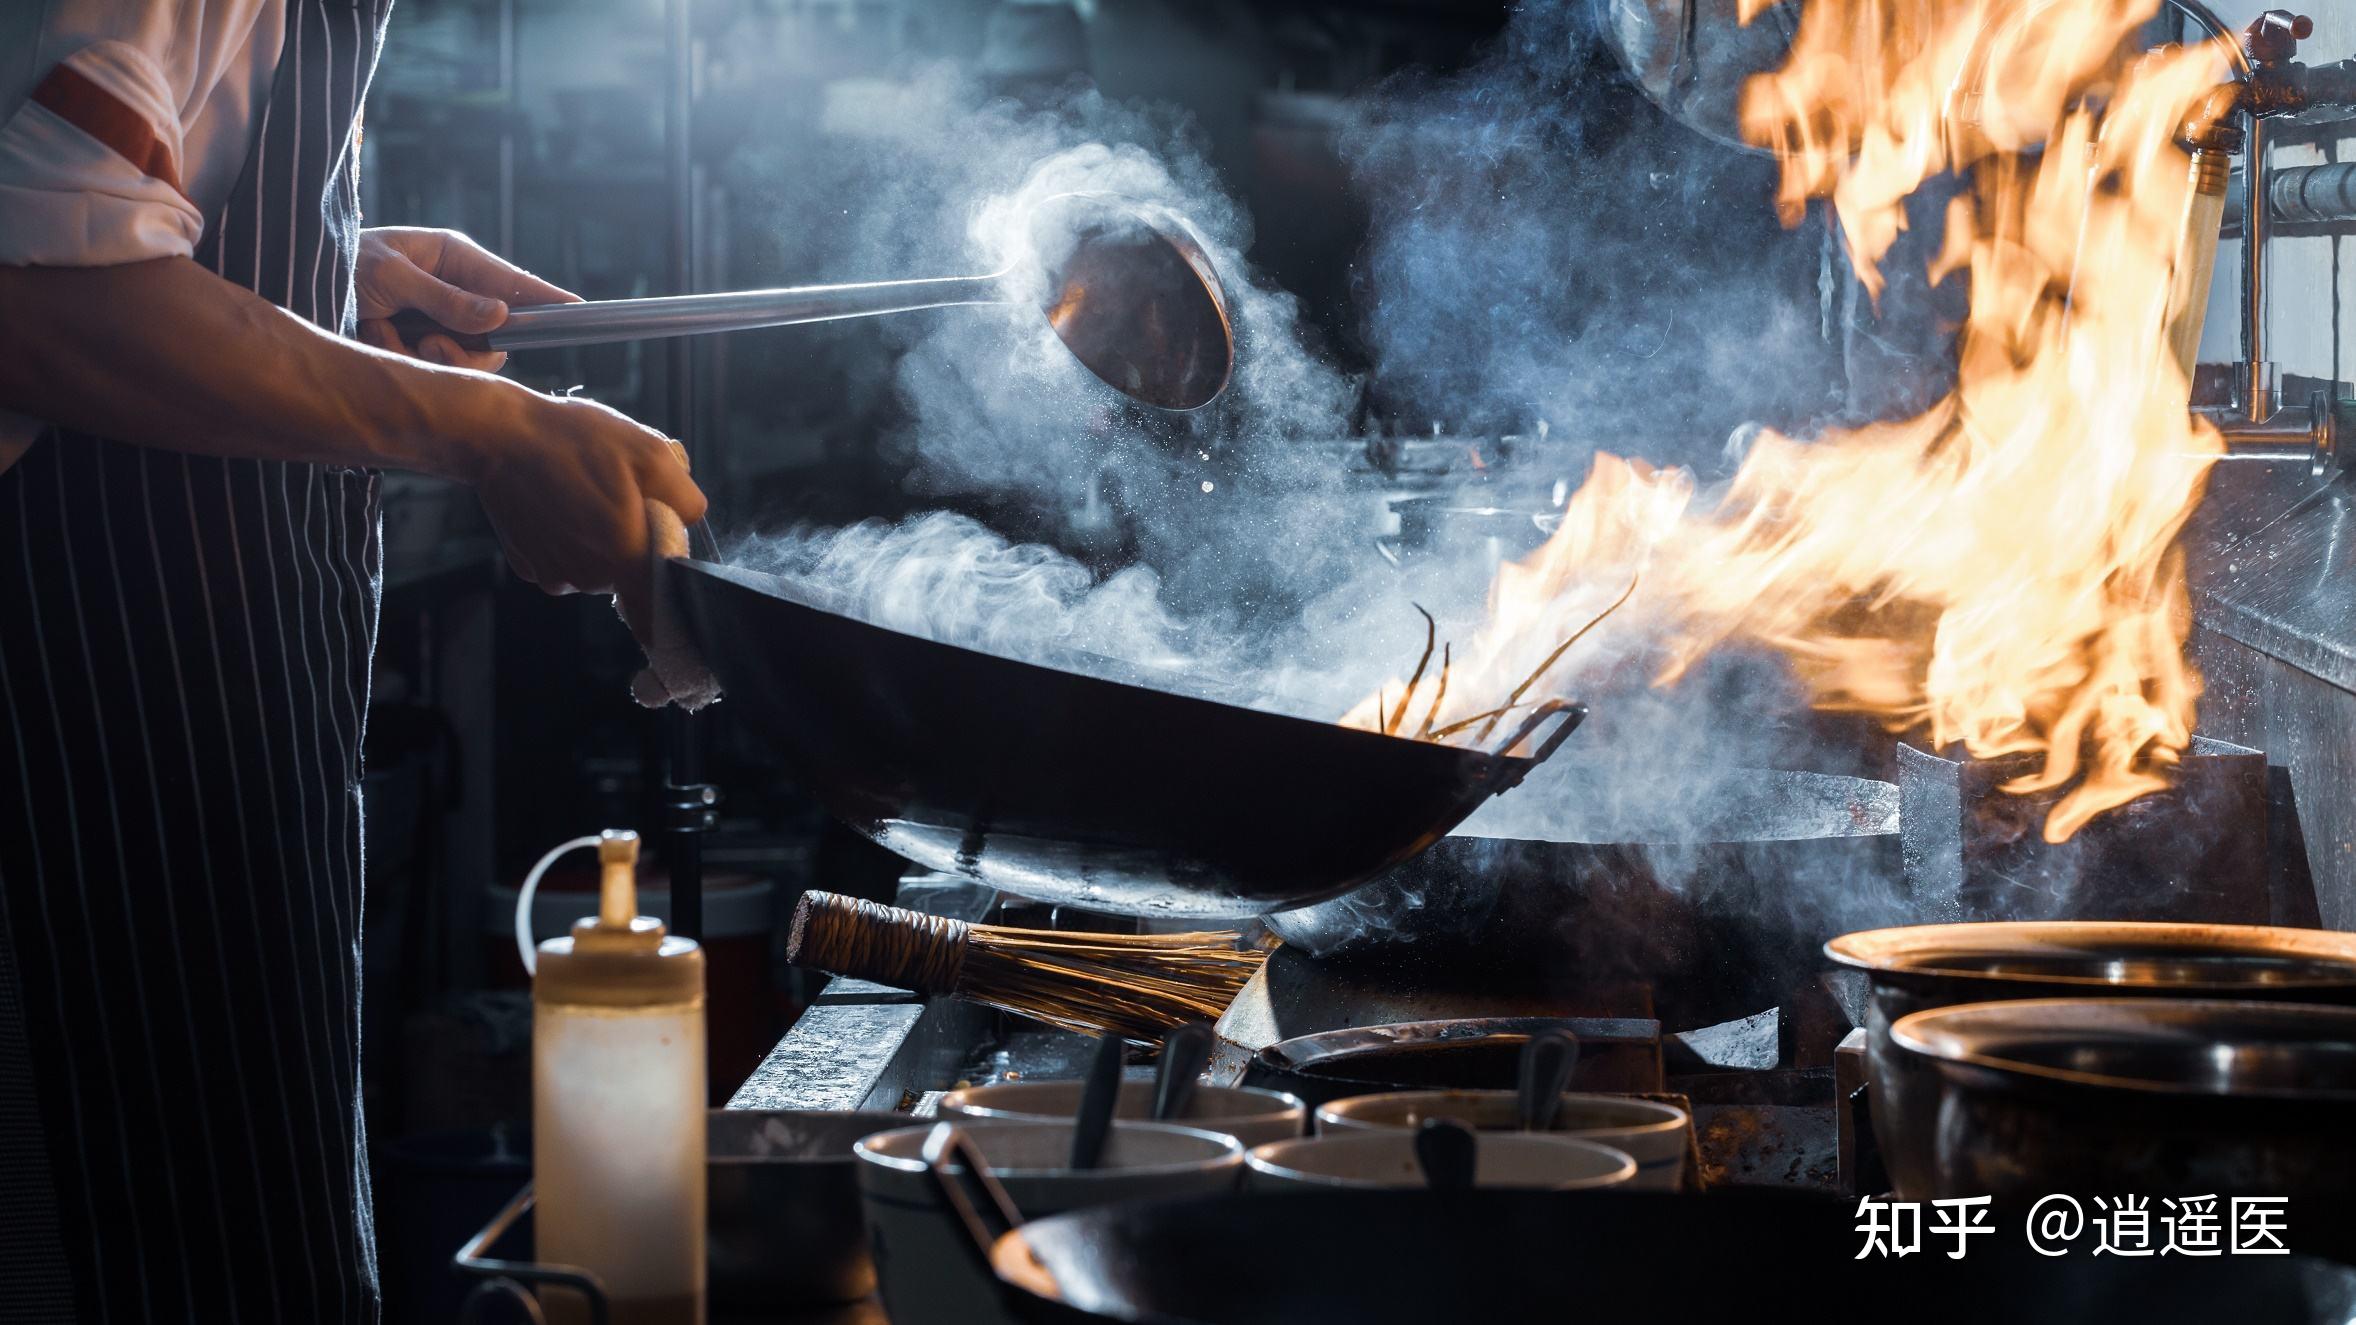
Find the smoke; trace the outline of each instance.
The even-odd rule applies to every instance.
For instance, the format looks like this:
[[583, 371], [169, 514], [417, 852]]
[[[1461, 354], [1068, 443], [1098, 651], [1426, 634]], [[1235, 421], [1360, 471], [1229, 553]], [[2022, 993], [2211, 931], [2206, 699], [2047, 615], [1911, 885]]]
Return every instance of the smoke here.
[[1766, 204], [1777, 180], [1773, 160], [1723, 146], [1665, 118], [1644, 99], [1591, 29], [1591, 5], [1559, 3], [1519, 9], [1498, 51], [1475, 69], [1440, 81], [1409, 75], [1384, 90], [1344, 143], [1376, 221], [1361, 296], [1379, 384], [1405, 406], [1459, 419], [1552, 420], [1556, 469], [1573, 477], [1596, 446], [1709, 469], [1728, 430], [1749, 419], [1800, 428], [1837, 408], [1842, 382], [1833, 311], [1825, 305], [1839, 278], [1820, 227], [1786, 233]]
[[[1167, 688], [1201, 693], [1240, 683], [1259, 706], [1330, 720], [1415, 661], [1429, 609], [1441, 640], [1468, 641], [1481, 619], [1497, 553], [1473, 539], [1392, 565], [1371, 546], [1390, 491], [1347, 470], [1362, 384], [1313, 346], [1293, 298], [1252, 273], [1248, 220], [1177, 117], [1077, 89], [1018, 103], [944, 66], [837, 100], [825, 120], [858, 150], [773, 163], [763, 185], [827, 228], [795, 239], [816, 269], [907, 276], [983, 272], [1018, 261], [1028, 209], [1056, 193], [1102, 191], [1160, 205], [1186, 217], [1225, 280], [1237, 339], [1236, 377], [1220, 402], [1183, 418], [1137, 410], [1079, 366], [1029, 307], [973, 309], [881, 328], [895, 352], [887, 375], [848, 387], [888, 398], [891, 423], [880, 440], [920, 502], [988, 512], [990, 523], [942, 513], [744, 540], [731, 558], [832, 589], [870, 621], [1034, 662], [1149, 667]], [[1355, 292], [1377, 409], [1465, 432], [1523, 432], [1514, 471], [1483, 498], [1526, 503], [1576, 485], [1602, 447], [1719, 475], [1756, 425], [1803, 433], [1867, 399], [1916, 394], [1940, 346], [1908, 320], [1929, 289], [1892, 290], [1868, 332], [1873, 381], [1857, 382], [1854, 283], [1825, 226], [1783, 230], [1773, 214], [1774, 165], [1696, 135], [1656, 113], [1592, 37], [1584, 3], [1525, 6], [1494, 51], [1465, 72], [1397, 79], [1363, 99], [1339, 146], [1372, 216]], [[1556, 761], [1579, 774], [1574, 790], [1510, 792], [1499, 809], [1549, 796], [1595, 833], [1647, 825], [1637, 839], [1664, 844], [1653, 874], [1670, 890], [1704, 888], [1676, 846], [1709, 839], [1704, 817], [1758, 767], [1855, 772], [1854, 727], [1819, 720], [1778, 662], [1732, 651], [1655, 690], [1629, 631], [1626, 657], [1583, 667], [1595, 716]], [[1843, 868], [1738, 899], [1814, 930], [1844, 897], [1874, 896]]]

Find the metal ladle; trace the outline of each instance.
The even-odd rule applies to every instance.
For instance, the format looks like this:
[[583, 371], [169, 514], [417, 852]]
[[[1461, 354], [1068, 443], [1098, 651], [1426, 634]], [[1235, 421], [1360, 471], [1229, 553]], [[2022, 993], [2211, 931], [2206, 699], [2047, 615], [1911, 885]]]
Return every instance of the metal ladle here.
[[1029, 255], [999, 272], [977, 276], [802, 287], [536, 306], [514, 309], [501, 327], [484, 334], [455, 333], [413, 310], [392, 318], [394, 327], [410, 345], [423, 335], [442, 334], [471, 350], [507, 350], [628, 341], [834, 320], [951, 306], [1026, 303], [1040, 307], [1058, 338], [1096, 377], [1137, 401], [1169, 411], [1194, 410], [1217, 398], [1231, 376], [1234, 348], [1224, 289], [1209, 258], [1182, 219], [1158, 206], [1106, 194], [1062, 194], [1041, 201], [1028, 218]]

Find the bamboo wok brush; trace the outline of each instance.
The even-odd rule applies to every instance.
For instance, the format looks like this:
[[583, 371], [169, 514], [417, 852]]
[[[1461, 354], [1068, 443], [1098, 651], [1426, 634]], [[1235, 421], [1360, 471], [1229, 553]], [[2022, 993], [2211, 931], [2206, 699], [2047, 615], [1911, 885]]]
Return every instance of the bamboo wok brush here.
[[1241, 945], [1241, 935], [1232, 931], [1139, 935], [1062, 932], [968, 923], [822, 891], [810, 891], [798, 902], [789, 933], [786, 958], [797, 965], [929, 994], [947, 994], [1091, 1035], [1114, 1034], [1138, 1043], [1158, 1043], [1170, 1029], [1191, 1021], [1214, 1021], [1266, 959], [1266, 952]]

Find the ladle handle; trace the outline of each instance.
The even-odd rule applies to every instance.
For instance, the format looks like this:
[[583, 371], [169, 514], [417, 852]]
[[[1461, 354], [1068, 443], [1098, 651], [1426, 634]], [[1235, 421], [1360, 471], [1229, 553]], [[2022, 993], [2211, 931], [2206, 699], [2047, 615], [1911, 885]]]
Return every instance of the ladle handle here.
[[988, 1271], [993, 1246], [999, 1238], [1023, 1225], [1023, 1216], [971, 1141], [954, 1123], [937, 1123], [922, 1144], [922, 1157], [942, 1199], [960, 1223]]
[[1469, 1191], [1477, 1181], [1478, 1142], [1472, 1130], [1456, 1120], [1442, 1117], [1430, 1117], [1422, 1122], [1414, 1137], [1414, 1152], [1428, 1189], [1436, 1192]]
[[1534, 1034], [1525, 1046], [1519, 1064], [1518, 1121], [1522, 1131], [1551, 1131], [1564, 1093], [1568, 1087], [1579, 1055], [1579, 1042], [1568, 1030], [1554, 1029]]
[[1121, 1087], [1126, 1048], [1120, 1035], [1108, 1033], [1100, 1038], [1083, 1086], [1082, 1096], [1075, 1117], [1069, 1164], [1072, 1169], [1084, 1171], [1096, 1168], [1101, 1160], [1111, 1129]]
[[459, 333], [412, 309], [396, 314], [390, 321], [407, 345], [426, 335], [445, 334], [468, 350], [507, 350], [621, 342], [863, 317], [933, 308], [1009, 301], [998, 276], [977, 276], [759, 290], [544, 305], [513, 309], [505, 323], [488, 333]]
[[1213, 1050], [1214, 1031], [1206, 1022], [1194, 1021], [1177, 1026], [1164, 1037], [1157, 1071], [1152, 1116], [1155, 1121], [1174, 1121], [1184, 1117], [1196, 1092], [1200, 1076], [1207, 1066]]

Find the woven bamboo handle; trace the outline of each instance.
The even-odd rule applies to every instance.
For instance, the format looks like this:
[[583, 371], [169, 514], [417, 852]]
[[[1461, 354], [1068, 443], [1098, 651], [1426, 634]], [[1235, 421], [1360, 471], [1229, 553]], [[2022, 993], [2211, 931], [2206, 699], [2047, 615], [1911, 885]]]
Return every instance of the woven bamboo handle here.
[[809, 891], [798, 902], [788, 935], [786, 956], [790, 963], [922, 993], [953, 993], [958, 991], [971, 927], [964, 922], [823, 891]]

